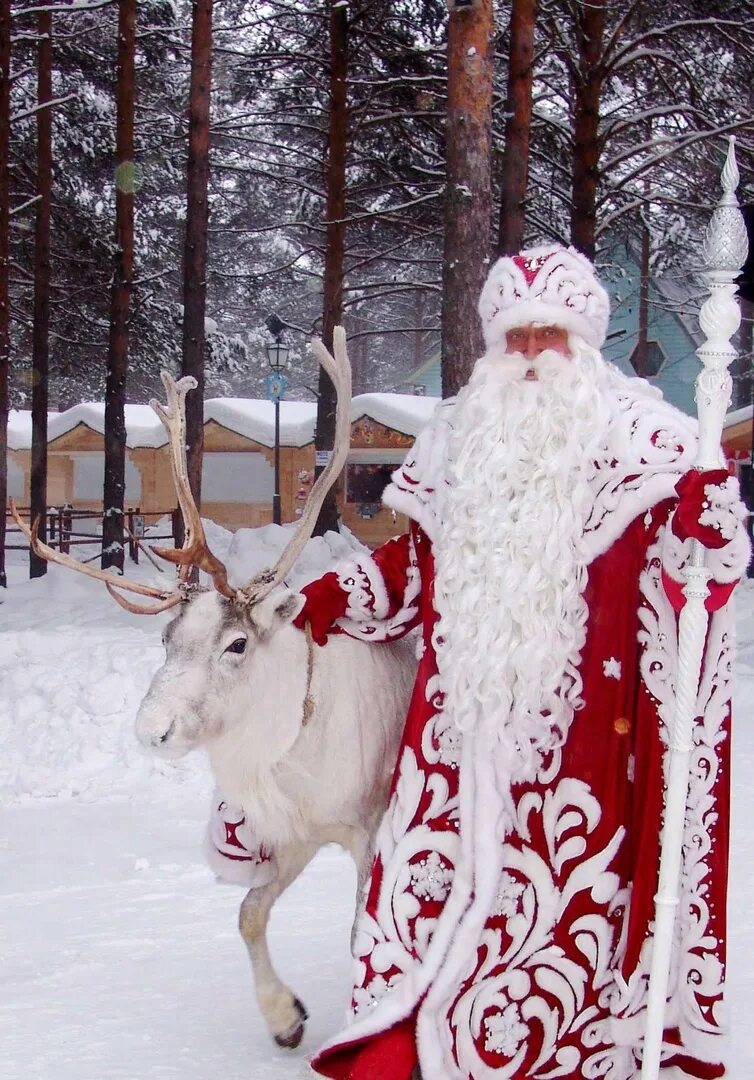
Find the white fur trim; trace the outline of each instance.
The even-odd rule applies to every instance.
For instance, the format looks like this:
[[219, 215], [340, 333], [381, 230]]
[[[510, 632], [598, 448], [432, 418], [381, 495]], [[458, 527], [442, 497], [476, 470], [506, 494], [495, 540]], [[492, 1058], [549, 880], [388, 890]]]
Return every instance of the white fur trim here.
[[519, 256], [503, 256], [493, 265], [481, 293], [478, 307], [487, 349], [502, 344], [508, 329], [537, 322], [561, 327], [581, 337], [594, 348], [601, 348], [607, 332], [610, 308], [608, 294], [597, 279], [592, 265], [586, 257], [571, 247], [542, 246], [521, 252]]
[[[473, 873], [472, 866], [473, 852], [469, 844], [469, 850], [461, 852], [456, 863], [452, 886], [433, 931], [430, 944], [420, 963], [414, 961], [391, 991], [383, 997], [364, 1019], [360, 1017], [351, 1022], [344, 1033], [329, 1040], [319, 1052], [378, 1034], [409, 1016], [432, 983], [443, 965], [446, 953], [452, 941], [471, 897]], [[474, 740], [469, 738], [462, 741], [460, 783], [461, 801], [471, 813], [475, 797], [476, 781], [473, 758]], [[391, 810], [400, 791], [394, 795], [380, 829], [380, 836], [390, 831]], [[402, 756], [400, 768], [415, 768], [412, 751], [407, 748]], [[431, 834], [439, 838], [443, 834]], [[383, 854], [383, 866], [387, 862]], [[385, 902], [390, 905], [389, 896]], [[433, 1079], [427, 1073], [427, 1080]]]
[[601, 324], [595, 325], [591, 320], [581, 313], [548, 304], [538, 299], [521, 300], [514, 306], [504, 311], [499, 312], [485, 324], [485, 344], [488, 350], [504, 343], [506, 332], [511, 329], [535, 323], [546, 325], [554, 325], [566, 330], [570, 334], [576, 334], [593, 347], [599, 348], [605, 340]]
[[[337, 570], [339, 582], [343, 590], [349, 593], [349, 603], [345, 615], [335, 623], [350, 636], [359, 639], [373, 641], [396, 640], [408, 632], [409, 624], [417, 617], [421, 583], [414, 541], [411, 535], [409, 542], [408, 561], [406, 569], [406, 581], [400, 608], [389, 618], [389, 599], [382, 576], [376, 563], [368, 556], [360, 556], [357, 562], [342, 564]], [[353, 603], [355, 595], [359, 602]]]
[[370, 556], [363, 554], [355, 560], [339, 565], [336, 569], [339, 586], [348, 597], [348, 604], [344, 618], [358, 623], [370, 620], [382, 620], [387, 616], [389, 609], [389, 598], [378, 566]]
[[[733, 540], [720, 549], [705, 549], [705, 565], [710, 572], [711, 580], [720, 585], [728, 585], [740, 580], [746, 571], [752, 556], [752, 545], [744, 523], [739, 520]], [[693, 541], [690, 537], [684, 541], [677, 537], [670, 524], [663, 532], [662, 559], [663, 568], [670, 577], [681, 585], [685, 584], [682, 571], [689, 562], [693, 552]]]
[[[253, 888], [265, 886], [275, 879], [278, 871], [275, 859], [262, 849], [246, 819], [243, 809], [227, 803], [217, 791], [213, 796], [211, 812], [204, 838], [203, 849], [207, 863], [220, 882]], [[234, 843], [229, 837], [236, 838]]]

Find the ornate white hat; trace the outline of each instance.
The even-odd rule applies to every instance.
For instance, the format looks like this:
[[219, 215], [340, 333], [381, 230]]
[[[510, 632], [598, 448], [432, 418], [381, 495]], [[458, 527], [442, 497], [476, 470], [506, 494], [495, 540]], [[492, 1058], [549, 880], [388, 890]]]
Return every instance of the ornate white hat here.
[[558, 246], [540, 246], [498, 259], [492, 267], [481, 293], [478, 309], [482, 322], [486, 348], [504, 342], [506, 331], [513, 327], [535, 323], [558, 326], [578, 335], [595, 348], [600, 349], [606, 337], [609, 318], [609, 296], [597, 279], [591, 262], [574, 248]]

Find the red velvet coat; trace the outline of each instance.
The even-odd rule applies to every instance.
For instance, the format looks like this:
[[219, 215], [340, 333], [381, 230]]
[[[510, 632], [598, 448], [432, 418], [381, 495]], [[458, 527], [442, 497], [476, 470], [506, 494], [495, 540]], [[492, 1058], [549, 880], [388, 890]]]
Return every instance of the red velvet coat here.
[[[354, 944], [356, 971], [351, 1023], [312, 1063], [321, 1075], [344, 1080], [408, 1080], [419, 1055], [424, 1080], [638, 1078], [659, 853], [665, 727], [672, 713], [676, 658], [676, 615], [663, 582], [677, 579], [684, 548], [669, 526], [675, 482], [690, 463], [694, 443], [688, 420], [652, 397], [650, 410], [640, 390], [617, 400], [615, 426], [622, 453], [607, 452], [595, 485], [595, 514], [590, 522], [593, 555], [587, 589], [589, 620], [580, 666], [585, 706], [575, 714], [564, 746], [547, 754], [535, 780], [505, 792], [495, 768], [495, 740], [482, 730], [461, 735], [445, 713], [433, 647], [433, 506], [452, 403], [445, 404], [388, 489], [385, 501], [413, 517], [411, 532], [310, 586], [308, 610], [319, 622], [366, 639], [388, 640], [421, 626], [419, 668], [386, 815], [379, 831], [370, 890]], [[695, 730], [681, 888], [661, 1076], [666, 1080], [724, 1077], [722, 1043], [728, 810], [728, 748], [731, 642], [729, 613], [724, 607], [711, 617]], [[717, 564], [711, 607], [725, 599], [745, 560], [745, 540]], [[503, 828], [505, 794], [513, 794], [514, 827]]]

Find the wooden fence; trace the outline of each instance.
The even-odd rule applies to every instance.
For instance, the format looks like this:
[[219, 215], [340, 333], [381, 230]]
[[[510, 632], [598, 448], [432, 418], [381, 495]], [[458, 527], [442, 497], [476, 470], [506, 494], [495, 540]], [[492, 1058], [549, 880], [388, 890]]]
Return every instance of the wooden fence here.
[[[59, 508], [52, 507], [47, 510], [47, 544], [63, 553], [69, 553], [72, 545], [102, 545], [101, 523], [104, 515], [102, 511], [88, 510], [78, 510], [69, 504]], [[134, 563], [139, 563], [139, 553], [148, 524], [147, 519], [156, 521], [168, 515], [171, 520], [171, 532], [150, 535], [149, 542], [171, 539], [175, 547], [181, 546], [183, 539], [182, 521], [178, 509], [142, 513], [139, 507], [130, 507], [124, 511], [124, 538], [127, 544], [129, 556]], [[6, 550], [29, 550], [29, 543], [15, 524], [9, 510], [6, 510]], [[101, 524], [99, 532], [85, 531], [74, 526], [80, 521], [97, 521]], [[17, 512], [22, 519], [30, 520], [30, 507], [17, 507]], [[22, 543], [8, 542], [15, 537], [22, 537]], [[83, 562], [92, 561], [100, 556], [98, 552]]]

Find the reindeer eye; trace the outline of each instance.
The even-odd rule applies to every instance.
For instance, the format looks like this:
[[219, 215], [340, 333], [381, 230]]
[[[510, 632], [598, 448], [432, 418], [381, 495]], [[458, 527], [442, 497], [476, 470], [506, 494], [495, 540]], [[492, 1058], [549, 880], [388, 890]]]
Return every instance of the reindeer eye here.
[[245, 638], [238, 638], [231, 643], [225, 651], [236, 654], [242, 654], [246, 651], [247, 639]]

